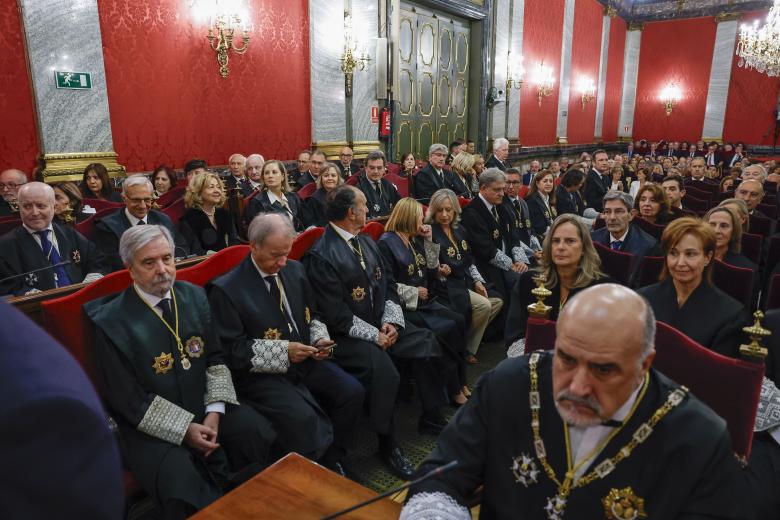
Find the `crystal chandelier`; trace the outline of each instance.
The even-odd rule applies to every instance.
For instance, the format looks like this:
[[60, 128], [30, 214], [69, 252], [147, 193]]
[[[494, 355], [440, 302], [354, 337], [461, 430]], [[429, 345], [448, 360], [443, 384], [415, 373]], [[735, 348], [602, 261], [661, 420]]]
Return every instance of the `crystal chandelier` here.
[[765, 25], [759, 27], [757, 19], [752, 26], [743, 24], [740, 29], [740, 35], [736, 50], [737, 57], [739, 55], [738, 66], [746, 68], [752, 68], [771, 77], [780, 76], [780, 0], [774, 0], [774, 4], [769, 13]]

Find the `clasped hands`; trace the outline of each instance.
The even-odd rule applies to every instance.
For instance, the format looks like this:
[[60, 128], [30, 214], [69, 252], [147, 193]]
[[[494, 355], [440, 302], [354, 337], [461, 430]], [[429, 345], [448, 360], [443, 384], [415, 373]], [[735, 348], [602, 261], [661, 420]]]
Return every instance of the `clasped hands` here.
[[183, 442], [198, 451], [202, 453], [204, 457], [209, 457], [214, 451], [220, 447], [217, 441], [220, 417], [220, 413], [216, 412], [208, 412], [202, 424], [191, 422], [188, 426]]

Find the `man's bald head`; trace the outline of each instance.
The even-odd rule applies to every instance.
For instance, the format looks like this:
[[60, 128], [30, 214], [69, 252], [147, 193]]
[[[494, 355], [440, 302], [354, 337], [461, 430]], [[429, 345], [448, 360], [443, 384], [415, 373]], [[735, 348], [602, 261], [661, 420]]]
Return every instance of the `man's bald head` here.
[[39, 231], [48, 228], [54, 216], [55, 198], [54, 190], [49, 185], [39, 182], [31, 182], [22, 186], [18, 192], [18, 196], [20, 216], [23, 224], [34, 231]]
[[37, 197], [39, 196], [48, 198], [54, 203], [55, 195], [53, 188], [47, 184], [35, 181], [33, 182], [27, 183], [20, 187], [18, 191], [18, 198], [20, 203], [33, 197]]

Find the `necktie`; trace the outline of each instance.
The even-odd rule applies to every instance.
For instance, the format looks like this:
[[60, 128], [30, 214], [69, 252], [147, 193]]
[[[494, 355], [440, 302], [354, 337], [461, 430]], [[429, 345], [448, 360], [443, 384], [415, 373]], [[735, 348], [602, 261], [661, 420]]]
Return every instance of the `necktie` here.
[[[36, 232], [40, 239], [43, 252], [50, 264], [54, 266], [61, 262], [61, 258], [58, 252], [50, 241], [48, 237], [50, 230], [46, 229]], [[60, 266], [52, 268], [56, 275], [55, 283], [57, 287], [62, 287], [72, 284], [63, 265]]]
[[373, 181], [374, 189], [376, 193], [380, 198], [382, 194], [381, 191], [381, 185], [379, 181]]
[[174, 323], [174, 317], [172, 311], [170, 299], [164, 298], [157, 303], [156, 307], [161, 310], [163, 319], [171, 326], [175, 326]]
[[280, 310], [288, 326], [289, 334], [289, 341], [299, 341], [300, 338], [294, 325], [293, 319], [289, 314], [283, 300], [280, 288], [280, 281], [277, 275], [269, 275], [264, 278], [268, 285], [269, 292], [275, 302], [278, 302]]
[[143, 220], [139, 220], [136, 225], [144, 225], [146, 224]]
[[519, 202], [519, 200], [515, 199], [513, 202], [513, 206], [516, 212], [518, 217], [521, 217], [522, 215], [521, 208]]
[[619, 251], [622, 246], [623, 242], [622, 240], [614, 240], [616, 241], [612, 241], [610, 245], [612, 250]]
[[494, 205], [491, 209], [491, 212], [493, 217], [496, 222], [499, 222], [499, 216], [497, 210], [495, 206]]

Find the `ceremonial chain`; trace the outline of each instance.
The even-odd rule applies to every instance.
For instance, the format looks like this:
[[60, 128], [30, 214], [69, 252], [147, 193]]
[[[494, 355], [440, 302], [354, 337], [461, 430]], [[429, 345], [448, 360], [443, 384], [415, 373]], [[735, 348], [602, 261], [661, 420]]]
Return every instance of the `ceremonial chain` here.
[[353, 246], [351, 241], [347, 241], [347, 243], [350, 248], [359, 258], [359, 262], [361, 266], [365, 271], [366, 267], [366, 264], [363, 257], [362, 248], [358, 239], [357, 241], [357, 236], [355, 236], [358, 247], [356, 248]]
[[[540, 353], [534, 352], [529, 359], [531, 390], [529, 394], [531, 414], [531, 423], [536, 454], [550, 480], [558, 486], [556, 497], [548, 498], [548, 503], [545, 510], [549, 519], [553, 520], [562, 518], [568, 496], [572, 489], [582, 487], [606, 476], [613, 471], [617, 464], [630, 456], [634, 449], [651, 435], [654, 427], [666, 414], [683, 401], [688, 391], [684, 385], [670, 392], [664, 404], [655, 411], [651, 418], [637, 428], [629, 442], [613, 457], [604, 460], [589, 473], [572, 485], [575, 473], [579, 468], [603, 449], [623, 428], [618, 428], [603, 441], [578, 464], [572, 468], [571, 454], [568, 427], [564, 420], [564, 427], [567, 455], [567, 471], [563, 482], [559, 481], [547, 459], [545, 446], [540, 434], [540, 421], [539, 417], [540, 399], [538, 384], [537, 364], [540, 357]], [[641, 391], [624, 423], [627, 422], [638, 406], [648, 387], [649, 374], [646, 374]]]
[[174, 312], [175, 330], [170, 325], [164, 318], [164, 317], [157, 313], [151, 305], [138, 293], [138, 289], [134, 284], [134, 288], [139, 297], [162, 322], [175, 338], [180, 356], [180, 359], [182, 366], [185, 370], [190, 370], [191, 364], [184, 350], [184, 347], [179, 335], [179, 324], [178, 305], [177, 307], [175, 292], [172, 286], [170, 290]]

